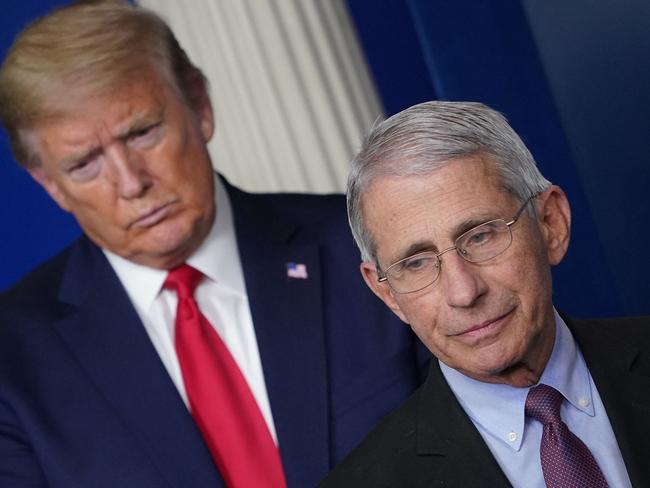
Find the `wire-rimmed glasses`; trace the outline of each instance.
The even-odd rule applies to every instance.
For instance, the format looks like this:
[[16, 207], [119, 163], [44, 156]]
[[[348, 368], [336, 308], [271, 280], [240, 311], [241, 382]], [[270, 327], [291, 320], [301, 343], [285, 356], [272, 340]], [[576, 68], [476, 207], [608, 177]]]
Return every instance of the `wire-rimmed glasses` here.
[[441, 269], [441, 256], [446, 253], [455, 250], [459, 256], [471, 263], [480, 263], [492, 259], [506, 251], [512, 243], [512, 233], [511, 226], [517, 222], [521, 214], [527, 205], [537, 194], [528, 198], [510, 221], [506, 222], [502, 219], [494, 219], [474, 227], [461, 235], [454, 241], [454, 245], [439, 252], [429, 251], [420, 252], [402, 259], [392, 264], [383, 272], [378, 268], [378, 282], [386, 282], [394, 292], [401, 294], [413, 293], [421, 290], [431, 285], [439, 278]]

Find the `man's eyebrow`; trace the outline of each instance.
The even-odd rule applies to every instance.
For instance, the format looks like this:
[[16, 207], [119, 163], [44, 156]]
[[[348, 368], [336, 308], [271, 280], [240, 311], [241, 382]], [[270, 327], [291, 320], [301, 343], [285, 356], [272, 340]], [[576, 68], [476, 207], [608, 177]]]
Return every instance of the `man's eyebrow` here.
[[393, 260], [390, 264], [394, 263], [401, 260], [419, 253], [427, 251], [432, 251], [436, 253], [437, 249], [431, 240], [424, 240], [413, 243], [407, 248], [398, 254]]
[[59, 166], [65, 169], [73, 166], [80, 162], [98, 155], [102, 152], [102, 148], [98, 145], [94, 145], [80, 151], [76, 153], [70, 154], [61, 159], [59, 163]]
[[498, 219], [499, 217], [494, 216], [494, 214], [486, 214], [483, 216], [473, 217], [462, 222], [457, 225], [455, 230], [453, 236], [454, 241], [463, 234], [473, 228], [492, 220]]
[[123, 139], [128, 137], [135, 132], [139, 131], [152, 124], [157, 123], [162, 120], [164, 111], [161, 107], [151, 112], [142, 112], [137, 114], [121, 127], [119, 128], [117, 132], [113, 137], [120, 139]]
[[[437, 246], [430, 240], [422, 240], [411, 244], [406, 249], [402, 251], [389, 263], [392, 264], [406, 258], [425, 251], [438, 252], [439, 250]], [[485, 213], [484, 215], [473, 217], [462, 222], [457, 225], [452, 235], [452, 240], [455, 241], [460, 236], [471, 229], [489, 221], [500, 218], [491, 213]]]
[[[162, 120], [164, 112], [164, 108], [159, 108], [150, 112], [145, 112], [139, 113], [117, 130], [113, 137], [117, 139], [123, 139], [128, 138], [131, 134], [144, 128], [151, 124], [154, 124]], [[83, 149], [76, 153], [70, 154], [66, 156], [59, 161], [59, 167], [66, 168], [73, 166], [79, 162], [97, 155], [101, 153], [102, 149], [100, 145], [92, 145]]]

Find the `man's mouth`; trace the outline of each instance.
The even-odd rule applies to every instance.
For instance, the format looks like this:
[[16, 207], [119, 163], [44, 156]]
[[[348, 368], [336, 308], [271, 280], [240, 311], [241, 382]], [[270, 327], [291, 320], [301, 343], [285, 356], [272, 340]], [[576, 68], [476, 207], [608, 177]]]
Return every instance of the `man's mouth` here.
[[151, 207], [129, 224], [129, 228], [146, 228], [151, 227], [159, 223], [167, 217], [172, 212], [175, 201], [171, 201], [163, 204]]
[[451, 335], [458, 338], [471, 341], [479, 339], [491, 334], [496, 333], [505, 325], [516, 308], [512, 308], [504, 314], [492, 319], [487, 320], [481, 323], [476, 324], [461, 332]]

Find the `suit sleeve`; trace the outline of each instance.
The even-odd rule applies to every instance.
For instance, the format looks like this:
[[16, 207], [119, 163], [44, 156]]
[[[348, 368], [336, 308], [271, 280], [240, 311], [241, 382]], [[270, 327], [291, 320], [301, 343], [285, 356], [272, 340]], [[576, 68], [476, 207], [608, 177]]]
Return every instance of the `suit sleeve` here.
[[47, 488], [48, 485], [37, 459], [12, 409], [0, 397], [0, 487], [23, 488]]

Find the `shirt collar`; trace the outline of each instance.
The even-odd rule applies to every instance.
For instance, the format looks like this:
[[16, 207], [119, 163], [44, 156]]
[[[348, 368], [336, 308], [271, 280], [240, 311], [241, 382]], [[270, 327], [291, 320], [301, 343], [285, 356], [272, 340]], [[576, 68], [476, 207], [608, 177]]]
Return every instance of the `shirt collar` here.
[[[480, 426], [489, 434], [515, 450], [520, 450], [525, 423], [524, 407], [529, 388], [516, 388], [509, 385], [487, 383], [472, 379], [439, 361], [442, 372], [455, 395], [473, 422]], [[539, 381], [553, 387], [562, 393], [572, 405], [591, 416], [594, 414], [588, 369], [568, 328], [558, 313], [554, 310], [556, 331], [554, 346], [550, 359]]]
[[[240, 294], [245, 294], [245, 287], [241, 263], [238, 251], [231, 204], [224, 185], [215, 173], [215, 196], [216, 218], [207, 237], [194, 254], [188, 258], [187, 263], [199, 270], [210, 279]], [[162, 288], [167, 275], [167, 271], [144, 266], [125, 259], [105, 249], [102, 249], [132, 301], [138, 309], [147, 312], [151, 307]]]
[[594, 410], [589, 372], [585, 362], [567, 326], [556, 311], [556, 339], [551, 357], [540, 379], [539, 383], [551, 386], [560, 392], [574, 407], [590, 416], [594, 416]]
[[210, 279], [242, 295], [246, 294], [242, 267], [238, 249], [231, 203], [225, 187], [219, 178], [215, 176], [215, 189], [216, 221], [206, 239], [197, 251], [186, 262], [199, 270]]

